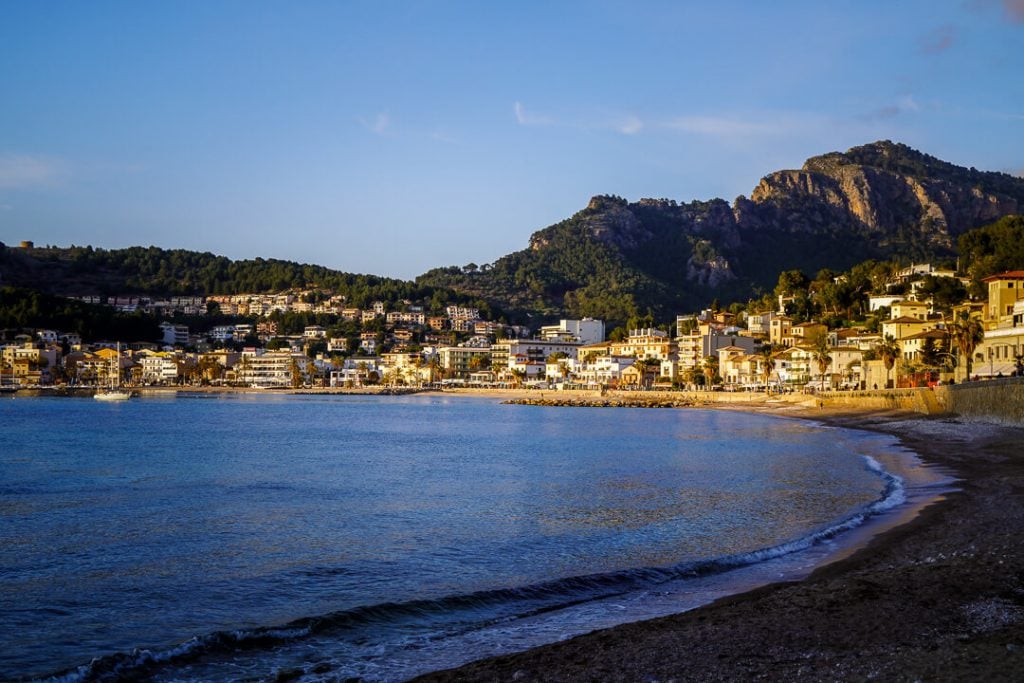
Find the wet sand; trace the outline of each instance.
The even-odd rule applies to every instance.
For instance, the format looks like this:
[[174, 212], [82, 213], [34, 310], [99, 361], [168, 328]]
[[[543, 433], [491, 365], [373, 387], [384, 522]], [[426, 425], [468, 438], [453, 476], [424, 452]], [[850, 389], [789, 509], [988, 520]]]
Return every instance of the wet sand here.
[[740, 408], [809, 418], [840, 426], [892, 433], [927, 462], [949, 469], [958, 479], [957, 489], [907, 523], [883, 533], [851, 556], [820, 568], [803, 581], [770, 585], [678, 615], [611, 628], [525, 652], [485, 660], [418, 678], [422, 681], [726, 681], [738, 680], [807, 681], [1024, 681], [1024, 430], [902, 413], [870, 414], [826, 408], [811, 409], [761, 402]]

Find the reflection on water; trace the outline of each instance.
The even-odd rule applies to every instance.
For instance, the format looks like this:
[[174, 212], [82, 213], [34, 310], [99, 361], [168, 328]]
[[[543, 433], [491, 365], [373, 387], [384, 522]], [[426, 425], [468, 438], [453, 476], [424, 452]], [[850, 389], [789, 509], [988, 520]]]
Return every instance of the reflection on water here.
[[[489, 650], [474, 639], [514, 642], [595, 627], [621, 612], [651, 614], [651, 596], [690, 594], [697, 579], [636, 571], [646, 567], [677, 567], [784, 544], [849, 516], [881, 496], [886, 486], [858, 454], [891, 453], [891, 439], [755, 415], [711, 411], [563, 410], [461, 399], [248, 396], [198, 400], [140, 400], [114, 409], [94, 401], [40, 399], [4, 401], [0, 442], [0, 610], [11, 616], [11, 628], [0, 631], [0, 678], [44, 673], [143, 646], [172, 659], [159, 676], [233, 680], [241, 667], [257, 676], [314, 652], [335, 670], [392, 678], [412, 641], [429, 644], [445, 662]], [[287, 624], [300, 636], [261, 638], [243, 657], [226, 635]], [[581, 601], [571, 626], [558, 616], [522, 618], [526, 612]], [[519, 637], [485, 625], [516, 616]], [[427, 600], [430, 608], [381, 608]], [[705, 595], [723, 579], [704, 576]], [[599, 585], [574, 578], [605, 575]], [[613, 608], [600, 595], [618, 595]], [[316, 627], [293, 626], [313, 617]]]

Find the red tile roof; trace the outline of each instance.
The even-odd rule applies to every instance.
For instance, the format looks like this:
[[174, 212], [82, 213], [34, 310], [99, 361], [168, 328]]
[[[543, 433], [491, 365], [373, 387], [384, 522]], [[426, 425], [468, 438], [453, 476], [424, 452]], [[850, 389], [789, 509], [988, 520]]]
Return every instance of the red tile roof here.
[[991, 275], [982, 279], [983, 282], [988, 282], [1000, 280], [1008, 280], [1006, 279], [1020, 280], [1024, 279], [1024, 270], [1016, 270], [1014, 271], [1008, 271], [1001, 273]]

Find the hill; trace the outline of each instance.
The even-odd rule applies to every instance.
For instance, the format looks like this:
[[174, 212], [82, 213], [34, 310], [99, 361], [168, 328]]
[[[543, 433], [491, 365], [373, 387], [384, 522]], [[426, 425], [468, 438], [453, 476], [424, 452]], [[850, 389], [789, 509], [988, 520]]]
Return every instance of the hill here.
[[62, 296], [125, 294], [196, 295], [278, 292], [290, 289], [322, 289], [346, 296], [353, 306], [364, 307], [377, 299], [392, 304], [404, 300], [428, 303], [436, 308], [448, 303], [466, 302], [465, 297], [427, 285], [371, 275], [345, 273], [320, 266], [273, 259], [233, 260], [210, 253], [143, 247], [107, 250], [88, 247], [9, 248], [0, 244], [0, 285], [16, 286]]
[[781, 271], [796, 269], [812, 274], [823, 268], [842, 270], [867, 259], [923, 260], [955, 256], [956, 239], [969, 230], [1024, 210], [1024, 180], [1009, 175], [959, 167], [897, 143], [883, 141], [808, 159], [800, 170], [775, 171], [764, 177], [748, 198], [740, 195], [731, 205], [723, 200], [680, 202], [668, 199], [644, 199], [633, 203], [616, 196], [598, 196], [572, 217], [533, 234], [528, 247], [480, 268], [437, 268], [417, 278], [420, 285], [450, 288], [467, 295], [482, 297], [506, 309], [553, 315], [591, 316], [620, 321], [650, 308], [658, 317], [707, 305], [713, 299], [742, 300], [771, 289]]

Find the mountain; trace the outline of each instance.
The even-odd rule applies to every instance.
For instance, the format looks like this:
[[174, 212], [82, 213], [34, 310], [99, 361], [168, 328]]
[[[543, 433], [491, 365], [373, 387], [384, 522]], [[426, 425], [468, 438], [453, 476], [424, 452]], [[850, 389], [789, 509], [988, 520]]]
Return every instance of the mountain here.
[[592, 316], [621, 321], [650, 308], [659, 317], [704, 306], [713, 300], [742, 300], [773, 287], [781, 270], [800, 269], [812, 275], [822, 268], [842, 270], [867, 259], [921, 260], [954, 257], [957, 237], [969, 230], [1024, 210], [1024, 180], [1009, 175], [959, 167], [897, 143], [882, 141], [808, 159], [801, 169], [777, 171], [764, 177], [748, 198], [740, 195], [731, 205], [723, 200], [682, 202], [666, 199], [644, 199], [632, 203], [615, 196], [595, 196], [585, 208], [566, 220], [532, 234], [528, 247], [482, 267], [433, 269], [416, 280], [420, 284], [451, 289], [488, 300], [506, 309], [552, 315]]
[[[139, 247], [111, 250], [84, 247], [29, 249], [0, 248], [0, 285], [12, 285], [59, 295], [108, 294], [220, 294], [280, 291], [291, 288], [322, 288], [347, 297], [350, 305], [364, 307], [376, 299], [395, 305], [409, 300], [439, 311], [448, 303], [470, 303], [496, 317], [533, 322], [558, 316], [594, 316], [617, 324], [651, 311], [659, 320], [719, 302], [744, 301], [773, 289], [781, 271], [800, 270], [812, 276], [823, 268], [841, 271], [868, 259], [922, 260], [954, 257], [958, 238], [973, 229], [1024, 211], [1024, 180], [1009, 175], [959, 167], [897, 143], [883, 141], [807, 159], [801, 169], [777, 171], [763, 177], [749, 197], [684, 202], [668, 199], [642, 199], [634, 203], [617, 196], [596, 196], [576, 215], [531, 235], [528, 247], [483, 266], [447, 267], [429, 271], [412, 282], [344, 273], [318, 266], [271, 259], [233, 260], [207, 253]], [[988, 254], [982, 268], [1008, 260], [1017, 223], [969, 241], [970, 253]], [[990, 243], [999, 243], [1001, 251], [989, 253]]]

